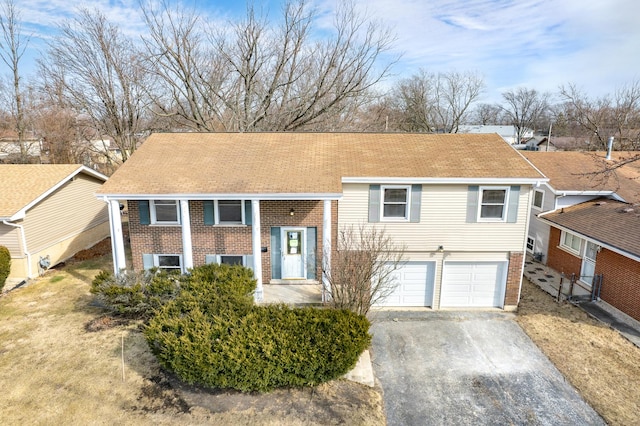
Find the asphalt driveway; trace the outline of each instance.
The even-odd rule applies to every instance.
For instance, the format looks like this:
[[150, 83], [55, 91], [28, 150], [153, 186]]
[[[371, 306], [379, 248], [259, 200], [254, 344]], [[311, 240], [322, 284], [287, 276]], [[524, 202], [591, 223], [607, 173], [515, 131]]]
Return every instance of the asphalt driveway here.
[[497, 425], [605, 425], [603, 421], [526, 335], [513, 319], [513, 314], [506, 313], [414, 312], [385, 312], [373, 312], [373, 327], [372, 361], [375, 374], [383, 389], [388, 425]]

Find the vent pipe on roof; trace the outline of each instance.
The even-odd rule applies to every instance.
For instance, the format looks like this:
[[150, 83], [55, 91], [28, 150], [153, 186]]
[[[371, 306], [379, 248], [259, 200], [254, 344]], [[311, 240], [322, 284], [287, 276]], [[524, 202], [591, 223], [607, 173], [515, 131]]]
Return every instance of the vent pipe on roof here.
[[613, 144], [614, 138], [612, 135], [610, 138], [609, 136], [607, 148], [606, 160], [611, 160], [611, 155]]

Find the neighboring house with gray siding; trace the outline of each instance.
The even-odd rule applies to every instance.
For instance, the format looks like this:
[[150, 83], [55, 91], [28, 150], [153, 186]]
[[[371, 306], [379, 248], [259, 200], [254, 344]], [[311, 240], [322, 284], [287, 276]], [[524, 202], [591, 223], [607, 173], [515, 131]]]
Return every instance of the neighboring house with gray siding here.
[[553, 152], [540, 152], [522, 151], [522, 155], [526, 158], [550, 180], [535, 188], [531, 211], [530, 226], [527, 241], [527, 251], [545, 263], [547, 262], [550, 231], [549, 223], [536, 219], [542, 212], [557, 211], [602, 197], [629, 203], [640, 202], [640, 162], [633, 162], [618, 168], [608, 169], [618, 161], [635, 156], [634, 152], [612, 152], [612, 161], [606, 161], [606, 152], [561, 151]]
[[107, 178], [103, 175], [81, 165], [0, 165], [0, 245], [8, 247], [12, 257], [12, 264], [10, 278], [25, 279], [38, 276], [40, 258], [47, 258], [51, 266], [66, 260], [79, 251], [92, 246], [109, 235], [108, 209], [103, 201], [96, 199], [95, 194]]
[[[330, 269], [332, 252], [335, 256], [338, 231], [351, 227], [367, 226], [383, 229], [395, 243], [406, 247], [406, 263], [396, 274], [398, 285], [385, 306], [427, 306], [435, 309], [450, 307], [494, 307], [513, 310], [518, 304], [533, 188], [547, 180], [497, 134], [288, 133], [187, 133], [153, 134], [109, 179], [96, 195], [109, 201], [115, 272], [132, 267], [137, 270], [155, 267], [183, 271], [208, 263], [240, 263], [253, 269], [257, 283], [256, 299], [260, 300], [274, 286], [299, 283], [328, 286], [322, 270]], [[132, 265], [127, 265], [119, 209], [120, 199], [128, 204]]]

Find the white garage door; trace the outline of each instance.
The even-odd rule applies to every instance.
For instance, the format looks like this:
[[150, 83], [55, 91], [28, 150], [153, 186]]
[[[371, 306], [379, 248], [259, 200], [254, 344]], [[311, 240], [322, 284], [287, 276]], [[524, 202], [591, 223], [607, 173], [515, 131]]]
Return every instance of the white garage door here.
[[399, 307], [418, 306], [423, 307], [432, 305], [435, 272], [435, 262], [420, 262], [415, 261], [408, 262], [395, 272], [394, 278], [397, 285], [393, 292], [384, 300], [377, 304], [379, 306]]
[[506, 262], [445, 262], [443, 273], [443, 282], [441, 292], [441, 307], [503, 307], [504, 293], [506, 282]]

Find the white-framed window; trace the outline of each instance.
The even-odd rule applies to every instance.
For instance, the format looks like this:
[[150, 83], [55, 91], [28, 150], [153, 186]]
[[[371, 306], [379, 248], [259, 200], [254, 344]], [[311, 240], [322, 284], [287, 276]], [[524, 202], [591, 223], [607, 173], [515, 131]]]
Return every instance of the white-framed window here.
[[380, 218], [384, 221], [405, 221], [409, 220], [410, 200], [410, 193], [411, 187], [409, 186], [387, 185], [389, 186], [381, 186], [381, 211]]
[[532, 202], [533, 207], [539, 210], [542, 210], [543, 206], [544, 198], [544, 191], [536, 189], [534, 191], [533, 204]]
[[160, 269], [171, 271], [182, 271], [182, 256], [175, 254], [153, 254], [154, 262], [154, 266]]
[[250, 261], [251, 255], [240, 255], [234, 254], [232, 255], [205, 255], [205, 263], [208, 264], [212, 263], [234, 265], [241, 265], [249, 268], [253, 268], [252, 261]]
[[509, 187], [480, 187], [479, 190], [480, 194], [478, 216], [478, 221], [499, 222], [503, 222], [506, 220], [509, 194]]
[[151, 224], [180, 224], [179, 202], [176, 200], [151, 200], [150, 207]]
[[561, 237], [561, 241], [560, 243], [561, 247], [571, 252], [579, 255], [581, 250], [582, 242], [581, 238], [569, 232], [562, 231]]
[[527, 242], [526, 247], [528, 252], [533, 253], [534, 253], [535, 245], [535, 239], [529, 236], [527, 238]]
[[215, 200], [216, 220], [216, 224], [242, 224], [246, 223], [245, 218], [244, 202], [241, 200]]

